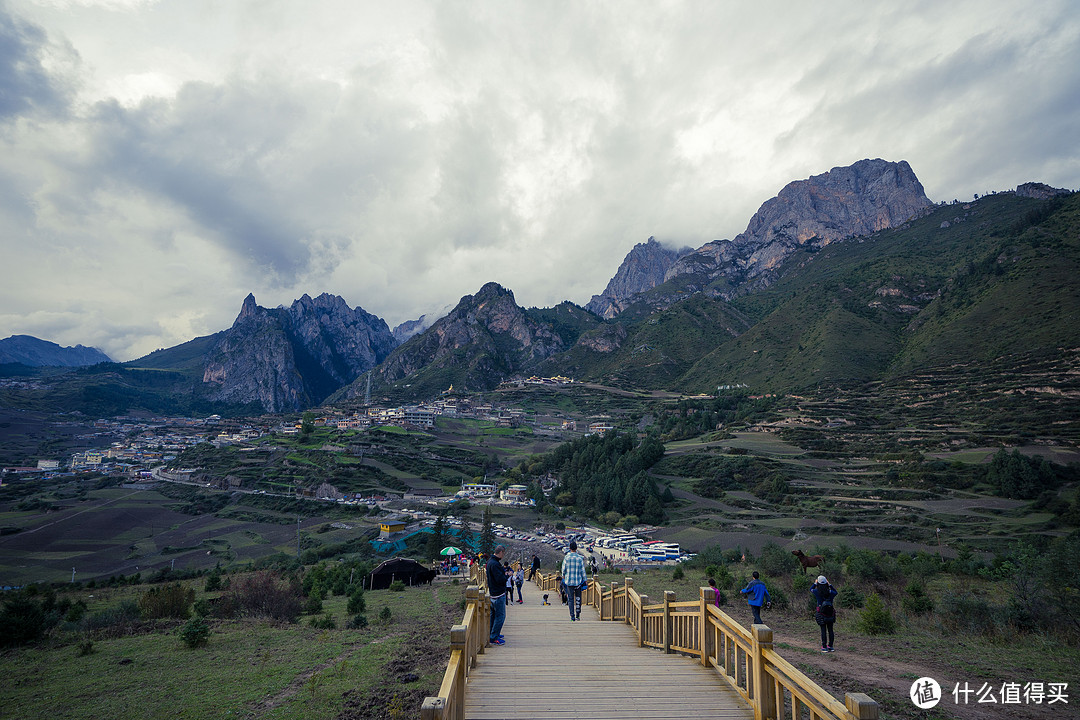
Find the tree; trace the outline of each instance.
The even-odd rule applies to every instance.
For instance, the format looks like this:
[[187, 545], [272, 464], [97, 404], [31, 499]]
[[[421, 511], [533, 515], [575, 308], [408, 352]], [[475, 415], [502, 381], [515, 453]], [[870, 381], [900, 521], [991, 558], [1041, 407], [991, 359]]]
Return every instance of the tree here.
[[486, 555], [490, 555], [496, 544], [496, 537], [493, 525], [490, 507], [485, 507], [483, 513], [479, 544], [479, 550]]
[[445, 513], [439, 513], [432, 528], [432, 533], [428, 542], [428, 554], [432, 557], [438, 557], [440, 552], [447, 544], [447, 525]]
[[310, 436], [314, 430], [314, 414], [309, 411], [303, 413], [302, 417], [301, 430], [302, 435], [306, 436]]

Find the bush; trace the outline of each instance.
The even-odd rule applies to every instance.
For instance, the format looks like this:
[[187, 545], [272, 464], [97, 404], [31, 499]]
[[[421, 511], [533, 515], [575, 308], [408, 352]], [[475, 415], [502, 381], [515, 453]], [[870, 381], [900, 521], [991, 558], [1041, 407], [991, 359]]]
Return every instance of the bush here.
[[323, 602], [318, 596], [310, 596], [304, 604], [304, 614], [315, 615], [323, 612]]
[[361, 614], [356, 614], [347, 622], [347, 627], [351, 629], [362, 629], [368, 627], [368, 621], [365, 615]]
[[879, 596], [875, 593], [871, 593], [866, 599], [864, 609], [859, 613], [858, 629], [868, 635], [892, 634], [896, 629], [895, 621]]
[[393, 592], [403, 592], [405, 589], [405, 585], [403, 581], [399, 580], [395, 580], [389, 585], [389, 590]]
[[790, 552], [783, 549], [776, 542], [769, 541], [762, 549], [758, 562], [764, 573], [771, 576], [780, 576], [790, 573], [798, 563], [796, 559]]
[[331, 630], [336, 628], [336, 623], [332, 614], [326, 613], [321, 615], [311, 618], [310, 622], [310, 626], [316, 629]]
[[303, 606], [298, 584], [284, 580], [275, 572], [265, 571], [256, 573], [234, 583], [234, 587], [230, 593], [236, 605], [244, 613], [251, 616], [262, 616], [289, 622], [295, 622], [301, 613]]
[[46, 614], [39, 603], [25, 593], [21, 592], [5, 600], [3, 609], [0, 613], [0, 642], [4, 645], [19, 645], [35, 641], [41, 637], [47, 629], [46, 622]]
[[848, 586], [838, 591], [838, 595], [836, 600], [836, 604], [843, 608], [850, 609], [857, 609], [863, 607], [866, 599], [864, 594], [856, 587], [852, 586]]
[[677, 566], [674, 570], [672, 574], [672, 579], [677, 581], [678, 580], [682, 580], [684, 577], [684, 572], [681, 566]]
[[210, 633], [210, 628], [204, 619], [200, 617], [190, 618], [179, 631], [179, 635], [185, 644], [191, 649], [207, 644]]
[[84, 630], [100, 630], [121, 628], [134, 623], [140, 618], [141, 613], [138, 605], [134, 601], [126, 600], [116, 606], [94, 613], [84, 618], [82, 623]]
[[357, 588], [350, 596], [347, 605], [347, 612], [351, 614], [363, 613], [366, 609], [366, 602], [363, 591]]
[[195, 590], [177, 583], [151, 589], [139, 596], [138, 605], [143, 619], [152, 619], [169, 618], [184, 619], [189, 616], [191, 607], [194, 602]]
[[220, 573], [216, 569], [208, 575], [204, 588], [205, 592], [212, 592], [220, 590], [222, 587], [222, 582]]
[[391, 621], [392, 617], [392, 612], [388, 606], [384, 606], [380, 612], [379, 615], [380, 620], [387, 622]]
[[985, 600], [968, 593], [958, 595], [945, 595], [942, 599], [939, 610], [939, 614], [945, 628], [953, 632], [969, 634], [993, 635], [996, 630], [995, 609]]
[[86, 638], [78, 642], [78, 649], [77, 653], [79, 657], [84, 657], [92, 654], [95, 652], [93, 640]]
[[912, 580], [908, 585], [905, 591], [906, 595], [902, 600], [902, 607], [907, 614], [916, 616], [924, 614], [933, 610], [934, 604], [931, 598], [926, 595], [925, 589], [921, 583], [916, 580]]

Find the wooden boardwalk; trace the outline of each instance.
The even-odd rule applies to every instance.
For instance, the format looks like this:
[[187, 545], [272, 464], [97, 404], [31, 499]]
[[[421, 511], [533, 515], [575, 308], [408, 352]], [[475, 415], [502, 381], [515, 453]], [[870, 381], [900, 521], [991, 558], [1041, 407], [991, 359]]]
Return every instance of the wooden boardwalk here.
[[595, 609], [583, 606], [581, 622], [572, 622], [557, 593], [551, 593], [552, 605], [542, 606], [542, 593], [533, 582], [523, 587], [524, 604], [514, 603], [508, 610], [503, 632], [507, 644], [488, 647], [470, 673], [465, 692], [465, 719], [507, 720], [638, 719], [684, 720], [688, 718], [753, 718], [753, 710], [713, 672], [691, 658], [638, 647], [632, 628], [617, 622], [600, 622]]

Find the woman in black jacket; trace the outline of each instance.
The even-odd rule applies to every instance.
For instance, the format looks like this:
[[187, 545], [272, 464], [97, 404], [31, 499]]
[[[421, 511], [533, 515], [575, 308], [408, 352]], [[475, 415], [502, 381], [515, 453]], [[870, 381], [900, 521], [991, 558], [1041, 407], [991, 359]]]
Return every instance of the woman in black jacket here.
[[820, 628], [822, 645], [821, 652], [833, 652], [835, 612], [833, 601], [837, 594], [837, 590], [829, 583], [823, 575], [818, 577], [816, 583], [810, 590], [817, 603], [815, 611], [815, 619]]

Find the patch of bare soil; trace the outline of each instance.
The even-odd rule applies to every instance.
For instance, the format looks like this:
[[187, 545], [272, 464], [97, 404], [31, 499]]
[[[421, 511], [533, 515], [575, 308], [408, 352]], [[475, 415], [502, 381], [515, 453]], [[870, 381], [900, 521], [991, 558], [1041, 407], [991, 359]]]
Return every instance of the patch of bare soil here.
[[[846, 693], [865, 693], [879, 703], [882, 718], [982, 720], [1029, 718], [1036, 720], [1067, 717], [1074, 713], [1073, 698], [1069, 697], [1069, 704], [1022, 704], [1002, 704], [1000, 696], [1001, 684], [1006, 681], [1024, 682], [1040, 678], [966, 678], [972, 690], [978, 690], [984, 681], [992, 685], [996, 703], [978, 703], [976, 694], [972, 693], [967, 704], [957, 703], [952, 693], [957, 680], [963, 685], [965, 678], [960, 659], [931, 653], [897, 635], [878, 638], [848, 637], [836, 628], [835, 653], [820, 653], [819, 627], [811, 620], [770, 612], [764, 621], [774, 629], [774, 641], [780, 654], [831, 694], [842, 699]], [[922, 710], [915, 706], [909, 695], [912, 684], [921, 677], [932, 677], [941, 684], [942, 698], [934, 709]], [[885, 647], [893, 657], [883, 657]], [[1075, 694], [1070, 683], [1068, 694]]]

